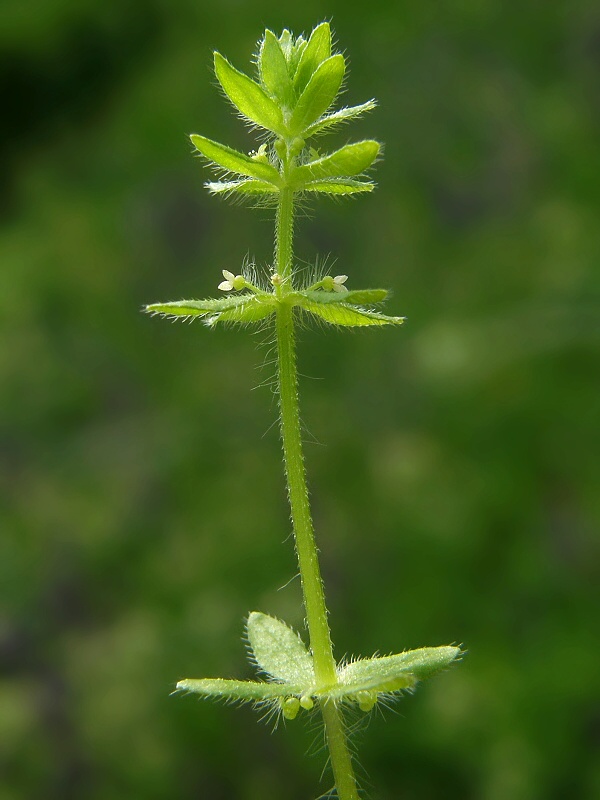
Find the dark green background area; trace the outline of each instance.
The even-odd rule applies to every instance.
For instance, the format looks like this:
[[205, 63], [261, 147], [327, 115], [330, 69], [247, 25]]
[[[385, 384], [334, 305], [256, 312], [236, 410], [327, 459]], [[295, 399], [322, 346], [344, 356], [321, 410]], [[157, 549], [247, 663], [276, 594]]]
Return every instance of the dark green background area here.
[[241, 638], [246, 612], [260, 609], [304, 629], [281, 468], [269, 335], [171, 324], [140, 315], [144, 302], [215, 295], [222, 268], [237, 271], [247, 254], [266, 269], [272, 255], [272, 213], [210, 199], [201, 185], [211, 175], [193, 155], [186, 134], [195, 131], [248, 151], [256, 144], [216, 90], [210, 57], [216, 47], [245, 70], [263, 28], [303, 30], [328, 17], [351, 64], [345, 103], [380, 100], [375, 113], [327, 138], [331, 147], [366, 136], [386, 143], [375, 194], [339, 204], [319, 199], [297, 223], [297, 255], [306, 265], [329, 256], [332, 273], [348, 273], [350, 287], [385, 286], [395, 291], [386, 311], [409, 318], [399, 330], [302, 331], [299, 352], [309, 474], [337, 656], [460, 642], [470, 651], [463, 664], [401, 701], [396, 713], [375, 714], [356, 739], [369, 796], [383, 800], [564, 800], [600, 797], [599, 615], [600, 419], [600, 10], [594, 0], [562, 2], [306, 2], [281, 10], [282, 3], [184, 0], [4, 0], [0, 6], [0, 515], [0, 800], [307, 800], [329, 787], [316, 721], [286, 723], [274, 736], [251, 709], [226, 708], [168, 694], [181, 677], [251, 677]]

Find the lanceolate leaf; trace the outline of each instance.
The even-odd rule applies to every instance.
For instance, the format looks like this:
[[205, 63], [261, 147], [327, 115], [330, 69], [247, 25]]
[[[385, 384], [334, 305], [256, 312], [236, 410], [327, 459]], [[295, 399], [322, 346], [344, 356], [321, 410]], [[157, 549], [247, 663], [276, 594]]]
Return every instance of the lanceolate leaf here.
[[331, 179], [327, 180], [320, 180], [308, 182], [302, 186], [302, 191], [311, 191], [334, 195], [345, 195], [372, 191], [375, 187], [374, 182], [348, 179]]
[[359, 116], [371, 110], [377, 106], [375, 100], [370, 100], [365, 103], [354, 107], [345, 107], [329, 114], [324, 115], [306, 130], [304, 134], [304, 138], [326, 132], [337, 125]]
[[402, 684], [403, 679], [407, 677], [417, 680], [428, 678], [449, 667], [461, 654], [460, 648], [451, 646], [422, 648], [390, 656], [359, 660], [348, 664], [339, 671], [339, 682], [348, 685], [363, 681], [365, 689], [374, 688], [380, 691], [394, 691], [398, 688], [405, 688]]
[[265, 194], [270, 195], [279, 192], [279, 188], [273, 184], [253, 179], [246, 180], [208, 182], [204, 185], [212, 194], [229, 194], [233, 193], [246, 194]]
[[277, 185], [279, 181], [279, 173], [272, 165], [253, 158], [217, 142], [193, 133], [190, 138], [197, 151], [218, 166], [230, 172], [259, 179]]
[[213, 326], [218, 322], [233, 322], [242, 323], [258, 321], [274, 313], [277, 301], [272, 294], [257, 294], [244, 293], [242, 294], [207, 300], [185, 300], [172, 302], [151, 304], [144, 308], [148, 313], [157, 314], [172, 318], [187, 318], [197, 316], [203, 317], [209, 326]]
[[374, 325], [400, 324], [404, 323], [404, 318], [388, 316], [362, 308], [344, 304], [343, 302], [324, 304], [317, 302], [306, 300], [300, 307], [331, 324], [352, 327]]
[[314, 29], [303, 51], [299, 61], [294, 80], [294, 86], [299, 95], [303, 92], [313, 74], [323, 61], [329, 58], [331, 54], [331, 33], [329, 24], [325, 21]]
[[177, 682], [177, 690], [192, 692], [208, 698], [247, 702], [255, 702], [268, 699], [285, 697], [294, 694], [301, 694], [305, 687], [284, 683], [271, 683], [255, 681], [242, 681], [222, 679], [185, 679]]
[[290, 77], [293, 79], [296, 74], [297, 68], [302, 55], [307, 45], [307, 41], [301, 36], [299, 36], [291, 49], [289, 57], [285, 56], [288, 60]]
[[311, 181], [340, 177], [358, 175], [370, 167], [379, 153], [380, 147], [378, 142], [371, 140], [367, 140], [347, 145], [338, 150], [299, 167], [292, 173], [291, 180], [298, 186]]
[[214, 57], [215, 61], [215, 73], [225, 93], [234, 106], [249, 120], [259, 126], [279, 134], [284, 133], [283, 117], [281, 109], [275, 101], [268, 96], [261, 86], [244, 74], [235, 69], [223, 56], [216, 52]]
[[293, 37], [291, 33], [288, 29], [284, 29], [281, 35], [278, 40], [279, 44], [286, 60], [287, 60], [291, 57], [294, 44]]
[[[363, 692], [373, 692], [375, 701], [377, 693], [391, 693], [414, 689], [417, 683], [417, 679], [409, 673], [406, 673], [388, 681], [384, 682], [374, 677], [368, 678], [359, 678], [335, 685], [324, 690], [323, 694], [333, 699], [342, 701], [347, 700], [355, 700], [358, 693]], [[317, 695], [322, 694], [317, 691]]]
[[292, 85], [285, 56], [279, 41], [270, 30], [266, 30], [261, 45], [258, 62], [261, 81], [264, 87], [270, 95], [281, 103], [288, 103], [292, 94]]
[[345, 61], [340, 53], [325, 60], [315, 71], [301, 95], [292, 114], [289, 126], [291, 135], [300, 135], [330, 107], [338, 93], [344, 76], [345, 68]]
[[[367, 289], [365, 290], [352, 290], [345, 292], [340, 296], [341, 293], [318, 290], [306, 290], [297, 294], [300, 296], [306, 298], [311, 301], [323, 304], [338, 303], [343, 302], [344, 304], [369, 305], [376, 304], [384, 301], [388, 295], [388, 291], [383, 289]], [[303, 304], [300, 300], [299, 305]]]
[[244, 302], [234, 307], [214, 315], [206, 318], [206, 324], [210, 327], [222, 322], [230, 322], [243, 324], [256, 322], [264, 319], [274, 313], [277, 302], [272, 295], [250, 295], [246, 294], [242, 295]]
[[248, 639], [255, 661], [260, 668], [277, 680], [282, 680], [294, 684], [299, 684], [305, 687], [313, 683], [315, 678], [312, 657], [298, 635], [282, 621], [259, 612], [252, 612], [249, 616], [247, 626]]
[[161, 315], [169, 317], [179, 317], [202, 316], [213, 313], [226, 311], [232, 309], [245, 303], [251, 295], [235, 295], [221, 298], [202, 300], [185, 300], [161, 303], [150, 304], [145, 306], [144, 310], [149, 313]]

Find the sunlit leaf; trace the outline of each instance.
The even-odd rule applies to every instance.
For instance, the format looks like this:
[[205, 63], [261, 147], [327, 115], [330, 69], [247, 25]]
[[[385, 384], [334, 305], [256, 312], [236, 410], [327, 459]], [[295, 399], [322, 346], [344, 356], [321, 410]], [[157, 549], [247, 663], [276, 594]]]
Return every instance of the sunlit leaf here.
[[385, 300], [388, 295], [388, 291], [384, 289], [366, 289], [362, 290], [350, 290], [340, 295], [340, 293], [320, 290], [307, 290], [297, 293], [311, 301], [323, 304], [338, 303], [362, 305], [370, 305], [379, 303]]
[[279, 105], [269, 97], [262, 87], [246, 75], [237, 70], [222, 56], [217, 51], [214, 56], [215, 64], [215, 73], [225, 93], [234, 106], [249, 120], [259, 126], [279, 134], [284, 133], [283, 116]]
[[331, 179], [327, 180], [321, 180], [305, 183], [302, 187], [302, 191], [308, 191], [334, 195], [345, 195], [372, 191], [375, 187], [375, 183], [370, 181], [366, 181], [347, 179]]
[[292, 93], [292, 84], [288, 70], [288, 65], [278, 38], [269, 30], [266, 30], [262, 41], [258, 60], [259, 72], [262, 84], [270, 95], [275, 98], [281, 103], [285, 104], [290, 100]]
[[219, 167], [228, 171], [255, 178], [274, 184], [279, 184], [279, 172], [272, 165], [250, 157], [236, 150], [197, 134], [192, 134], [190, 138], [196, 150]]
[[211, 327], [219, 323], [231, 322], [240, 324], [258, 322], [268, 317], [275, 312], [277, 301], [272, 295], [250, 295], [244, 294], [243, 297], [245, 302], [214, 315], [206, 318], [206, 324]]
[[223, 679], [183, 679], [176, 684], [178, 690], [196, 693], [208, 698], [247, 702], [253, 702], [275, 698], [282, 698], [290, 695], [301, 694], [304, 687], [285, 683], [271, 683], [255, 681], [242, 681]]
[[246, 180], [209, 182], [205, 184], [206, 188], [213, 194], [230, 194], [234, 193], [245, 194], [267, 194], [271, 195], [279, 192], [279, 188], [273, 184], [253, 179]]
[[219, 312], [228, 311], [246, 303], [251, 295], [234, 295], [220, 298], [201, 300], [185, 300], [161, 303], [150, 304], [145, 306], [144, 310], [149, 313], [161, 315], [169, 317], [181, 317], [202, 316]]
[[325, 304], [308, 300], [305, 300], [300, 307], [331, 324], [349, 327], [353, 327], [375, 325], [400, 324], [404, 323], [404, 318], [389, 316], [362, 308], [347, 305], [342, 302]]
[[295, 169], [290, 178], [293, 183], [300, 186], [310, 181], [357, 175], [368, 169], [377, 157], [380, 147], [378, 142], [371, 140], [367, 140], [347, 145], [332, 153], [321, 157]]
[[262, 670], [276, 679], [304, 685], [308, 685], [314, 682], [314, 671], [312, 658], [298, 634], [280, 620], [259, 612], [252, 612], [249, 616], [247, 626], [248, 640], [256, 663]]
[[404, 688], [403, 681], [408, 677], [418, 681], [432, 676], [448, 668], [461, 654], [460, 648], [452, 646], [422, 648], [390, 656], [359, 660], [349, 663], [339, 671], [338, 675], [340, 683], [354, 687], [359, 684], [366, 689], [372, 688], [378, 691], [393, 691]]
[[186, 300], [163, 303], [150, 304], [145, 307], [146, 312], [172, 318], [203, 317], [206, 324], [212, 327], [218, 322], [229, 322], [240, 323], [255, 322], [263, 319], [274, 313], [277, 301], [272, 294], [256, 294], [245, 293], [216, 299], [202, 300]]
[[280, 47], [287, 61], [291, 56], [294, 44], [294, 40], [292, 34], [288, 29], [284, 29], [281, 35], [278, 40]]
[[295, 41], [289, 57], [285, 56], [288, 58], [289, 66], [289, 74], [292, 79], [295, 77], [300, 60], [308, 42], [300, 35]]
[[345, 62], [341, 53], [324, 60], [313, 74], [301, 95], [293, 112], [289, 125], [291, 135], [300, 135], [330, 107], [338, 93], [344, 76], [345, 68]]
[[308, 42], [304, 48], [297, 67], [294, 82], [295, 89], [299, 95], [303, 92], [310, 79], [320, 64], [330, 57], [331, 53], [331, 33], [329, 23], [325, 22], [317, 26], [312, 32]]
[[337, 125], [358, 117], [376, 107], [376, 101], [370, 100], [365, 103], [354, 107], [345, 107], [329, 114], [324, 115], [307, 129], [304, 133], [305, 138], [326, 132]]

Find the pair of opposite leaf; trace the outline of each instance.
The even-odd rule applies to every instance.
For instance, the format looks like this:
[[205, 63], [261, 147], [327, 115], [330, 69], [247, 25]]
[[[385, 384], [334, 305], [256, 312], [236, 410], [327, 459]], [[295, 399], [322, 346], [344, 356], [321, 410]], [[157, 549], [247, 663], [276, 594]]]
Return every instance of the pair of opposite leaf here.
[[[332, 54], [330, 24], [323, 23], [314, 29], [307, 41], [301, 36], [294, 39], [287, 29], [279, 38], [267, 29], [261, 41], [258, 56], [258, 82], [238, 71], [220, 53], [215, 53], [215, 72], [224, 93], [245, 120], [265, 133], [267, 139], [252, 156], [196, 134], [190, 137], [197, 150], [213, 167], [229, 174], [230, 180], [207, 183], [209, 190], [215, 193], [275, 196], [281, 191], [322, 193], [336, 196], [373, 190], [375, 184], [360, 177], [372, 164], [380, 152], [379, 142], [367, 140], [349, 144], [329, 154], [320, 155], [305, 143], [310, 137], [322, 133], [373, 108], [374, 101], [329, 112], [341, 86], [345, 71], [345, 62], [342, 54]], [[225, 278], [218, 288], [242, 293], [216, 299], [175, 301], [148, 305], [146, 311], [174, 318], [201, 318], [210, 327], [218, 322], [251, 323], [262, 321], [274, 315], [280, 303], [285, 303], [330, 324], [348, 327], [371, 325], [401, 324], [405, 318], [383, 315], [370, 307], [386, 299], [386, 290], [339, 291], [343, 287], [329, 276], [303, 290], [292, 290], [289, 285], [277, 292], [276, 275], [271, 278], [275, 290], [263, 290], [253, 285], [247, 277], [224, 271]]]
[[275, 293], [254, 289], [237, 295], [201, 300], [186, 300], [146, 305], [146, 311], [175, 319], [200, 317], [210, 328], [219, 322], [242, 323], [251, 323], [263, 321], [274, 315], [281, 304], [286, 304], [299, 309], [330, 324], [347, 327], [374, 325], [401, 324], [405, 318], [385, 315], [364, 306], [381, 302], [387, 295], [386, 290], [349, 290], [342, 295], [336, 291], [314, 290], [290, 291], [287, 295], [279, 296]]
[[368, 713], [382, 696], [388, 696], [414, 688], [418, 681], [432, 676], [450, 666], [460, 654], [459, 648], [451, 646], [422, 648], [389, 656], [362, 659], [338, 665], [336, 682], [330, 686], [317, 685], [312, 657], [299, 636], [282, 621], [259, 612], [251, 612], [247, 624], [247, 636], [252, 657], [259, 669], [267, 675], [269, 681], [246, 681], [219, 679], [184, 679], [177, 684], [178, 690], [196, 693], [204, 697], [257, 704], [270, 703], [279, 708], [287, 719], [294, 719], [301, 708], [309, 710], [318, 702], [351, 703]]

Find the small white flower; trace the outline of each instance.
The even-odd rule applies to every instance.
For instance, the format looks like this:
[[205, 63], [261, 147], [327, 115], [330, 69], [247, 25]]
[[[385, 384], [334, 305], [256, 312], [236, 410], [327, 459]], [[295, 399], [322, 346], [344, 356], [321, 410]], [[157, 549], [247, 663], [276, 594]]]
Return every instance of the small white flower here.
[[219, 289], [223, 291], [230, 291], [234, 290], [238, 291], [242, 289], [246, 286], [246, 281], [244, 277], [240, 275], [235, 275], [231, 272], [227, 270], [223, 270], [222, 273], [226, 280], [221, 282], [218, 286]]
[[347, 287], [343, 285], [347, 281], [348, 277], [347, 275], [338, 275], [333, 278], [333, 291], [340, 292], [344, 292], [348, 291]]
[[234, 288], [235, 275], [227, 270], [223, 270], [222, 273], [226, 280], [221, 282], [218, 286], [219, 289], [223, 291], [232, 291]]
[[328, 276], [325, 277], [322, 282], [323, 289], [327, 291], [344, 292], [348, 291], [344, 284], [347, 281], [348, 277], [347, 275], [339, 275], [334, 277]]
[[267, 145], [263, 143], [260, 146], [258, 150], [254, 150], [250, 152], [250, 156], [253, 160], [258, 161], [264, 163], [269, 163], [268, 158], [267, 149]]

